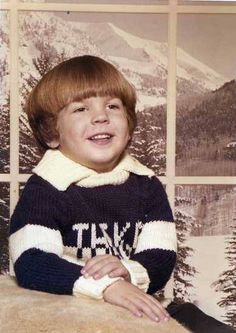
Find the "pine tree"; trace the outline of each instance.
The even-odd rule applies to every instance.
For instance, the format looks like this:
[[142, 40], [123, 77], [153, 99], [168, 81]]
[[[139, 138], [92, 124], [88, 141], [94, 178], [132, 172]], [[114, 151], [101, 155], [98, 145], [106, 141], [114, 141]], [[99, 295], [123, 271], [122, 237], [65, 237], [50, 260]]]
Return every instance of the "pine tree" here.
[[[10, 104], [9, 92], [7, 92], [1, 97], [0, 110], [0, 125], [1, 123], [0, 130], [1, 145], [0, 154], [0, 172], [4, 173], [9, 172], [9, 168], [10, 140], [10, 120], [9, 116]], [[7, 83], [7, 77], [9, 74], [6, 58], [3, 59], [0, 59], [0, 65], [1, 87], [1, 92], [5, 92]]]
[[[193, 284], [189, 280], [196, 274], [196, 269], [188, 264], [187, 259], [193, 254], [193, 249], [185, 245], [186, 240], [188, 235], [189, 235], [194, 223], [194, 218], [181, 210], [182, 209], [176, 208], [175, 212], [175, 219], [177, 232], [178, 246], [177, 260], [176, 267], [174, 273], [174, 298], [176, 302], [190, 301], [189, 293], [188, 292], [188, 288], [193, 287]], [[189, 203], [189, 200], [184, 198], [176, 198], [176, 207], [177, 207], [182, 203]]]
[[130, 154], [138, 159], [142, 163], [149, 167], [154, 171], [156, 175], [164, 175], [165, 173], [166, 158], [165, 151], [165, 112], [162, 106], [158, 108], [153, 108], [142, 111], [137, 113], [138, 123], [135, 131], [133, 135], [133, 139], [129, 148]]
[[21, 106], [23, 111], [20, 117], [20, 171], [24, 173], [30, 173], [33, 166], [38, 162], [42, 155], [42, 152], [36, 143], [31, 130], [29, 126], [26, 114], [24, 111], [26, 100], [30, 92], [34, 87], [37, 83], [40, 78], [56, 65], [66, 59], [65, 52], [58, 53], [54, 47], [42, 42], [41, 45], [38, 41], [37, 46], [40, 50], [40, 55], [32, 60], [34, 67], [34, 71], [29, 72], [23, 78], [23, 82], [21, 88]]
[[219, 307], [225, 308], [225, 315], [222, 317], [225, 318], [225, 322], [232, 326], [232, 327], [236, 328], [236, 282], [235, 278], [236, 266], [236, 224], [235, 226], [236, 219], [234, 219], [234, 224], [232, 227], [232, 234], [226, 238], [226, 251], [225, 249], [226, 258], [228, 261], [229, 266], [228, 270], [224, 271], [219, 275], [219, 279], [212, 284], [217, 292], [222, 292], [225, 294], [218, 303]]
[[1, 123], [0, 130], [1, 145], [0, 154], [0, 172], [7, 173], [11, 170], [9, 170], [10, 149], [10, 120], [9, 116], [10, 102], [9, 93], [6, 99], [0, 107], [0, 125]]

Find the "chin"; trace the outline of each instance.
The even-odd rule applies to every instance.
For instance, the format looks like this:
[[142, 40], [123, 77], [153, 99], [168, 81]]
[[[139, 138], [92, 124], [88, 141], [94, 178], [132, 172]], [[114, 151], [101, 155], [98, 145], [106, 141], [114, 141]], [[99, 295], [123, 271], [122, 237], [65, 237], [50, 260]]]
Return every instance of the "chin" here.
[[117, 162], [116, 158], [115, 160], [111, 159], [112, 160], [104, 159], [100, 158], [93, 161], [94, 162], [90, 164], [92, 169], [99, 172], [106, 172], [110, 171], [116, 166]]

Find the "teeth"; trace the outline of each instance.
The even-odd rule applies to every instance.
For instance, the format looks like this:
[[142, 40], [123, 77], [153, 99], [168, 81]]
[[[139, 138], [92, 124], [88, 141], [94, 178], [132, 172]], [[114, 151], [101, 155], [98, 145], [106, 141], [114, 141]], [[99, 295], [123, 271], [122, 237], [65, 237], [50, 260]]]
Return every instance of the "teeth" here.
[[100, 134], [96, 135], [90, 138], [92, 140], [107, 139], [111, 138], [111, 135], [107, 134]]

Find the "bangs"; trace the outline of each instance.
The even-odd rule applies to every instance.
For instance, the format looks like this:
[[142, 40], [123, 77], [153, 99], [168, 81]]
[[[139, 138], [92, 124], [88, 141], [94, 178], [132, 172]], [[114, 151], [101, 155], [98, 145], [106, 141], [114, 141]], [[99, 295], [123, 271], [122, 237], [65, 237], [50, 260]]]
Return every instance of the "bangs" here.
[[109, 96], [118, 98], [122, 101], [124, 106], [129, 109], [134, 109], [136, 102], [136, 94], [134, 89], [131, 85], [117, 69], [111, 64], [99, 59], [99, 63], [93, 62], [81, 64], [82, 63], [74, 60], [77, 58], [73, 58], [74, 64], [72, 60], [68, 65], [68, 61], [61, 64], [45, 77], [47, 89], [44, 88], [44, 96], [42, 96], [43, 109], [49, 111], [49, 113], [57, 113], [64, 108], [64, 107], [72, 102], [80, 101], [87, 98], [99, 96]]
[[80, 76], [80, 78], [74, 80], [70, 80], [66, 83], [58, 86], [54, 96], [57, 96], [56, 101], [52, 101], [52, 105], [57, 105], [57, 110], [60, 110], [70, 103], [74, 102], [78, 102], [85, 99], [98, 96], [102, 97], [107, 96], [116, 97], [122, 100], [123, 104], [131, 104], [126, 102], [130, 99], [130, 95], [127, 89], [125, 91], [120, 83], [119, 85], [118, 80], [111, 80], [107, 77], [103, 79], [100, 76], [100, 79], [96, 81], [97, 80], [89, 80], [86, 76], [85, 81], [82, 81]]

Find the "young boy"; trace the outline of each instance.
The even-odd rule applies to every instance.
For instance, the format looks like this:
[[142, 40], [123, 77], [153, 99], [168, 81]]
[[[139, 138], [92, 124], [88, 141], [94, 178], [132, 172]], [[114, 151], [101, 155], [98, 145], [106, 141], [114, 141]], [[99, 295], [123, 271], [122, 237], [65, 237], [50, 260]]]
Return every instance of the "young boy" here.
[[152, 171], [127, 154], [126, 149], [131, 139], [136, 123], [135, 107], [136, 101], [135, 90], [117, 69], [109, 63], [92, 55], [73, 58], [58, 65], [44, 76], [33, 90], [28, 100], [27, 111], [30, 125], [38, 142], [47, 152], [33, 171], [33, 176], [28, 180], [12, 217], [10, 227], [10, 254], [18, 284], [23, 287], [58, 294], [88, 295], [95, 298], [101, 298], [110, 303], [126, 308], [137, 316], [147, 315], [151, 319], [157, 321], [170, 319], [167, 310], [151, 295], [164, 286], [170, 277], [176, 261], [176, 236], [172, 213], [163, 187]]

